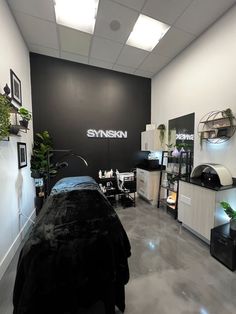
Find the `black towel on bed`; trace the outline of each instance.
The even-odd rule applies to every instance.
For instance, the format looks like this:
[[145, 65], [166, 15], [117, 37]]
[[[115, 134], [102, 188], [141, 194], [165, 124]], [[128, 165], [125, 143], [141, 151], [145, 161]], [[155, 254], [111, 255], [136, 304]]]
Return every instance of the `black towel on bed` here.
[[130, 254], [130, 244], [125, 231], [115, 211], [94, 182], [84, 182], [68, 189], [60, 189], [50, 195], [42, 209], [35, 225], [29, 237], [22, 250], [19, 258], [13, 296], [14, 314], [79, 314], [98, 302], [103, 302], [106, 314], [115, 314], [115, 304], [123, 312], [125, 308], [125, 299], [124, 286], [129, 280], [128, 258]]

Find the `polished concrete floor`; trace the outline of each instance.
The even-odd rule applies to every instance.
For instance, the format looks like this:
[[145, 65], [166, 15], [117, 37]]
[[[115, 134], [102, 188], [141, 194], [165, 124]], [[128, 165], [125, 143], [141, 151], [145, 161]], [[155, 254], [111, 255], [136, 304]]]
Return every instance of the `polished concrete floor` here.
[[[117, 212], [128, 235], [132, 246], [132, 255], [129, 261], [131, 278], [126, 288], [126, 314], [231, 314], [236, 313], [236, 274], [230, 271], [211, 256], [207, 245], [187, 231], [176, 221], [162, 210], [159, 210], [143, 201], [138, 199], [137, 206], [123, 209], [117, 207]], [[18, 256], [16, 255], [0, 283], [0, 314], [12, 314], [12, 293]]]

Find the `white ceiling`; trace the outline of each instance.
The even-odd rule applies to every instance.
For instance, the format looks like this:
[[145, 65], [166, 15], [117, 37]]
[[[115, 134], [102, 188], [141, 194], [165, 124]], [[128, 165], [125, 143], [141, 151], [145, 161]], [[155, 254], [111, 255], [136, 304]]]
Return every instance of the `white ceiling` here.
[[[27, 44], [30, 51], [33, 52], [95, 66], [146, 77], [151, 77], [159, 71], [192, 42], [197, 37], [203, 32], [234, 4], [236, 0], [100, 0], [98, 10], [95, 31], [93, 35], [85, 33], [56, 24], [54, 9], [53, 0], [7, 0], [18, 25]], [[144, 14], [163, 22], [172, 26], [151, 53], [143, 50], [128, 46], [125, 43], [140, 13]], [[115, 31], [111, 30], [110, 23], [114, 20], [119, 21], [120, 25], [120, 29]]]

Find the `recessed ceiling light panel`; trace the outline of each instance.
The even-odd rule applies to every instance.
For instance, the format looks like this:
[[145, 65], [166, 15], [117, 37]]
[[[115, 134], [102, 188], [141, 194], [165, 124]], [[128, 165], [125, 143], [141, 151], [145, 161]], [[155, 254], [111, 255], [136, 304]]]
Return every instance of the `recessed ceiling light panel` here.
[[98, 6], [99, 0], [54, 0], [55, 5], [56, 23], [72, 28], [88, 33], [93, 34]]
[[152, 51], [153, 49], [158, 43], [168, 30], [169, 30], [170, 26], [166, 24], [154, 19], [144, 15], [140, 14], [132, 31], [126, 43], [128, 45], [148, 51]]

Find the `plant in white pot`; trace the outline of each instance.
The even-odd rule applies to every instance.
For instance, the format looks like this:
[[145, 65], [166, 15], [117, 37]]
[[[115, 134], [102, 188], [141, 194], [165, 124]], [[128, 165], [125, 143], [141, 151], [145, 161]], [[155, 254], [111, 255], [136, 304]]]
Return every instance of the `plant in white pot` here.
[[236, 234], [236, 210], [233, 209], [228, 202], [223, 201], [221, 202], [220, 203], [220, 204], [230, 219], [230, 234], [235, 236]]

